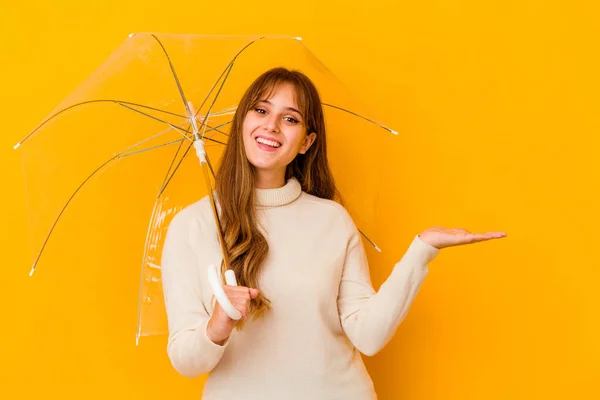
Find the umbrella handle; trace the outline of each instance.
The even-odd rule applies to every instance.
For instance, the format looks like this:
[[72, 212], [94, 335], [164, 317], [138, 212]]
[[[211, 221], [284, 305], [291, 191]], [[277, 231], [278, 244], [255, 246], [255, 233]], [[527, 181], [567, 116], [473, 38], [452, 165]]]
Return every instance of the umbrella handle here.
[[[213, 264], [208, 267], [208, 279], [216, 298], [220, 305], [229, 317], [234, 320], [240, 320], [242, 316], [241, 312], [234, 307], [224, 291], [218, 274], [217, 269]], [[228, 269], [225, 274], [227, 286], [237, 286], [234, 270]]]

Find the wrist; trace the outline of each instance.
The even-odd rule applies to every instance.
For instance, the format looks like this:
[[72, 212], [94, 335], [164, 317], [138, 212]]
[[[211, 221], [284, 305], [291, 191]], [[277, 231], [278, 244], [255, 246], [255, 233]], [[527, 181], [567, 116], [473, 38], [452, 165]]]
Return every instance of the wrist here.
[[214, 343], [218, 345], [222, 346], [226, 343], [229, 336], [228, 336], [224, 338], [217, 335], [212, 331], [212, 324], [211, 326], [212, 318], [208, 323], [206, 329], [206, 335], [210, 341], [211, 340]]
[[426, 232], [423, 232], [417, 235], [419, 239], [428, 245], [433, 247], [439, 250], [440, 249], [438, 246], [434, 245], [433, 241], [428, 237]]

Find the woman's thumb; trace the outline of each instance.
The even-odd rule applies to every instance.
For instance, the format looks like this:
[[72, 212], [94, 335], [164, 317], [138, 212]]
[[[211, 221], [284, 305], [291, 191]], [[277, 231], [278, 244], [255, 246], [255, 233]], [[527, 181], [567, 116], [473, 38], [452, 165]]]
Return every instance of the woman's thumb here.
[[259, 292], [259, 290], [254, 288], [250, 288], [250, 294], [252, 299], [256, 298], [258, 296]]

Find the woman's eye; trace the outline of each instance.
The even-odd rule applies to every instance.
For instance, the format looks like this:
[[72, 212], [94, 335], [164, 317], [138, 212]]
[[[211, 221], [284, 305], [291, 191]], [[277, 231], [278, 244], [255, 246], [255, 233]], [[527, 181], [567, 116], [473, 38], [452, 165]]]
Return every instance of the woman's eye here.
[[[254, 111], [260, 114], [266, 114], [267, 112], [266, 110], [258, 107], [253, 107]], [[292, 117], [284, 117], [285, 120], [291, 123], [295, 124], [299, 123], [299, 121]]]

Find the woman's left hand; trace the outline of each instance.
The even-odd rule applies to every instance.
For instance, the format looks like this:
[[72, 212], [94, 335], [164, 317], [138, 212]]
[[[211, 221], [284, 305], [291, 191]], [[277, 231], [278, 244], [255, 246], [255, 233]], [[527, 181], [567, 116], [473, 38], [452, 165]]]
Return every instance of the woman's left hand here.
[[458, 228], [448, 229], [440, 227], [433, 227], [425, 230], [423, 233], [419, 234], [420, 239], [430, 245], [439, 249], [447, 247], [474, 243], [492, 239], [502, 238], [506, 236], [506, 232], [496, 232], [472, 233], [462, 228]]

